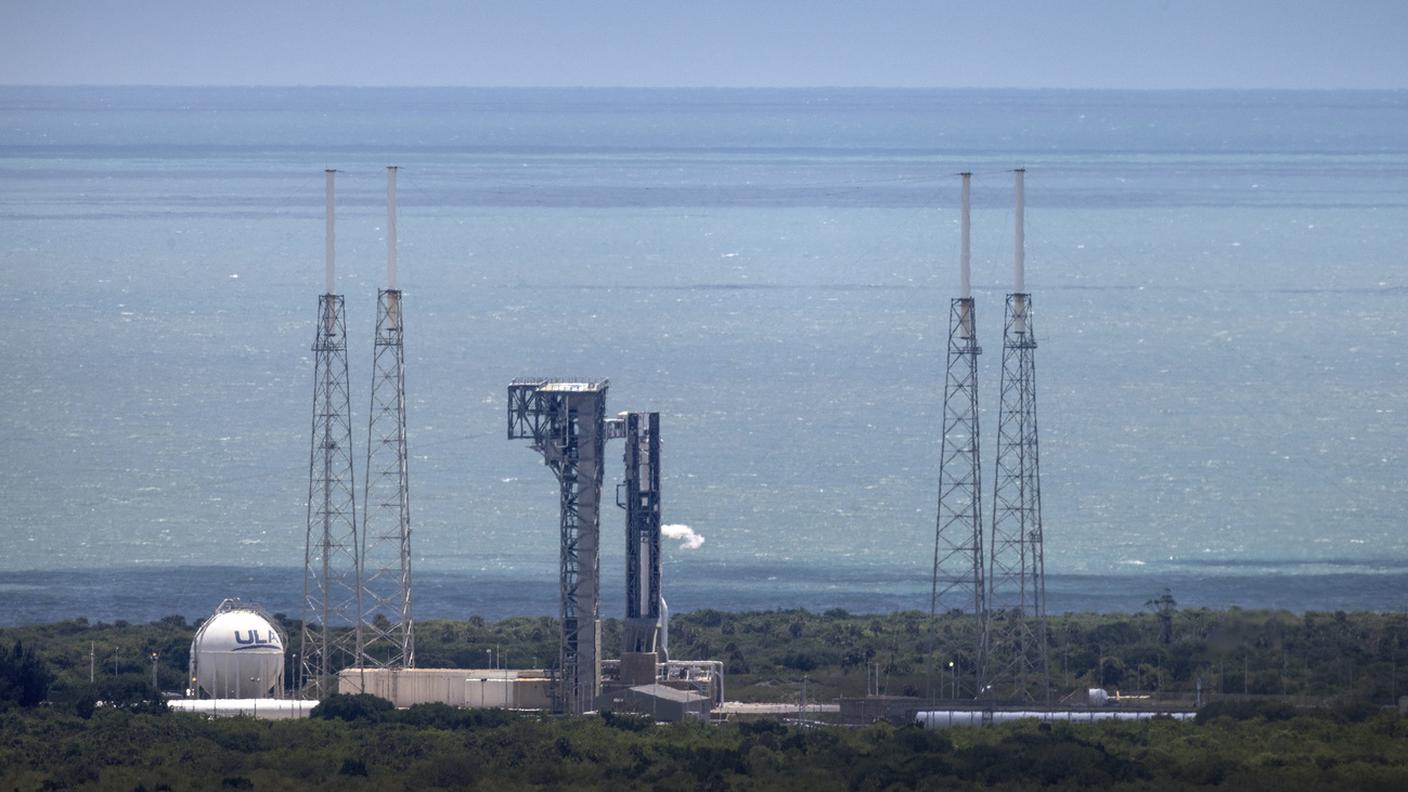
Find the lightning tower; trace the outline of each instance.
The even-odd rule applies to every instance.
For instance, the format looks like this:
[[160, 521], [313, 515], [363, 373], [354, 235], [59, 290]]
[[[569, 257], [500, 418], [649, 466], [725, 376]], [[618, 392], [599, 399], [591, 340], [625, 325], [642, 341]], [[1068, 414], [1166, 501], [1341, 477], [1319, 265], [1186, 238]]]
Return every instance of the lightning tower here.
[[300, 656], [304, 677], [309, 683], [307, 693], [320, 698], [336, 691], [334, 675], [341, 668], [355, 663], [362, 643], [359, 616], [361, 609], [358, 531], [355, 506], [344, 307], [344, 296], [335, 293], [334, 236], [334, 170], [325, 171], [326, 211], [325, 264], [326, 291], [320, 296], [316, 333], [312, 350], [315, 354], [314, 388]]
[[1045, 614], [1044, 564], [1039, 471], [1039, 457], [1034, 356], [1037, 344], [1032, 317], [1032, 300], [1024, 285], [1024, 170], [1016, 170], [1014, 291], [1006, 296], [1000, 406], [988, 581], [989, 683], [993, 697], [1016, 701], [1049, 703]]
[[603, 479], [603, 454], [605, 438], [605, 402], [609, 381], [575, 382], [536, 379], [512, 381], [508, 389], [508, 439], [529, 439], [560, 483], [560, 600], [561, 634], [559, 658], [560, 678], [554, 693], [557, 710], [569, 714], [580, 714], [595, 709], [601, 678], [599, 595], [600, 498]]
[[970, 173], [962, 173], [961, 221], [960, 296], [951, 300], [939, 473], [940, 480], [931, 597], [931, 630], [938, 614], [954, 610], [972, 613], [973, 637], [956, 635], [939, 648], [954, 666], [952, 678], [955, 698], [960, 695], [960, 683], [968, 696], [977, 695], [986, 647], [984, 632], [984, 570], [979, 439], [978, 384], [978, 355], [982, 352], [977, 342], [975, 305], [971, 292], [970, 223]]
[[396, 188], [397, 167], [388, 166], [387, 288], [378, 292], [377, 324], [375, 332], [362, 521], [362, 594], [360, 663], [367, 667], [413, 668], [415, 664], [412, 599], [410, 506], [408, 484], [402, 293], [397, 287]]

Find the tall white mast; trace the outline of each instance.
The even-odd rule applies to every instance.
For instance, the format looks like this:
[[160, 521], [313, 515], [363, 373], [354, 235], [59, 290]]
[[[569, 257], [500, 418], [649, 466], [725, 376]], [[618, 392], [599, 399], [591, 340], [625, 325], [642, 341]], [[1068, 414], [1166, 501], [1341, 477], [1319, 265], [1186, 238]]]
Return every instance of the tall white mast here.
[[1014, 270], [1014, 293], [1025, 293], [1024, 273], [1025, 257], [1024, 228], [1024, 169], [1015, 169], [1015, 247]]
[[335, 294], [335, 242], [334, 219], [334, 184], [335, 170], [328, 168], [325, 172], [325, 294]]
[[1025, 333], [1027, 327], [1025, 277], [1024, 206], [1024, 179], [1025, 169], [1014, 169], [1015, 179], [1015, 209], [1014, 213], [1015, 229], [1014, 277], [1013, 294], [1013, 314], [1012, 318], [1014, 331], [1020, 334]]
[[388, 181], [387, 190], [388, 198], [387, 267], [388, 289], [393, 291], [397, 290], [397, 228], [396, 188], [397, 166], [387, 166]]
[[965, 299], [971, 298], [971, 261], [970, 238], [970, 190], [971, 172], [964, 172], [959, 174], [962, 180], [961, 197], [961, 217], [960, 221], [961, 237], [960, 278], [960, 298]]

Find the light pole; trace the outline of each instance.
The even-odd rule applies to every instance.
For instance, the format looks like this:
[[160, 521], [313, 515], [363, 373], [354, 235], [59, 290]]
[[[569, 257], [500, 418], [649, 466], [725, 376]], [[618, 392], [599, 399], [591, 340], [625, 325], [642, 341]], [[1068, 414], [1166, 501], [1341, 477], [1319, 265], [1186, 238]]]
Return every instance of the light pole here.
[[152, 662], [152, 682], [153, 690], [159, 692], [158, 669], [158, 662], [159, 654], [154, 651], [149, 655]]
[[947, 663], [951, 673], [951, 687], [952, 697], [956, 700], [958, 696], [956, 684], [956, 669], [954, 660], [951, 660]]

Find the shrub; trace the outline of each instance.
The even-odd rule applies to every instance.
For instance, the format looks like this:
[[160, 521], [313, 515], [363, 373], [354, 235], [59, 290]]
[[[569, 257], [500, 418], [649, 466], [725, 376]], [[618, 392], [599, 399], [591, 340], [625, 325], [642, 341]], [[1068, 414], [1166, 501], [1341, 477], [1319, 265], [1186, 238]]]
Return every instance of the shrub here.
[[357, 694], [335, 694], [325, 697], [311, 712], [309, 717], [327, 719], [336, 719], [350, 722], [357, 721], [375, 722], [383, 719], [393, 708], [392, 702], [370, 694], [361, 693]]
[[818, 664], [815, 658], [809, 654], [800, 652], [790, 652], [782, 657], [781, 663], [784, 667], [804, 672], [811, 671], [817, 668]]
[[754, 721], [740, 721], [737, 728], [741, 735], [773, 734], [784, 735], [788, 732], [787, 726], [779, 720], [771, 718], [767, 718]]
[[1347, 722], [1356, 723], [1365, 721], [1382, 711], [1380, 706], [1372, 702], [1361, 699], [1342, 702], [1334, 708], [1333, 712], [1335, 717]]
[[1263, 719], [1267, 721], [1278, 721], [1289, 720], [1298, 714], [1296, 708], [1288, 703], [1272, 701], [1214, 701], [1197, 710], [1196, 721], [1201, 723], [1224, 717], [1240, 721], [1244, 720]]
[[[97, 700], [107, 707], [139, 714], [164, 714], [169, 712], [169, 706], [159, 691], [151, 686], [150, 680], [141, 674], [127, 674], [122, 676], [103, 679], [97, 683], [95, 692]], [[76, 707], [76, 713], [82, 715], [82, 704], [81, 700]]]
[[631, 732], [639, 732], [650, 728], [653, 724], [652, 720], [646, 716], [629, 713], [618, 714], [611, 711], [603, 711], [601, 715], [604, 725], [610, 728]]

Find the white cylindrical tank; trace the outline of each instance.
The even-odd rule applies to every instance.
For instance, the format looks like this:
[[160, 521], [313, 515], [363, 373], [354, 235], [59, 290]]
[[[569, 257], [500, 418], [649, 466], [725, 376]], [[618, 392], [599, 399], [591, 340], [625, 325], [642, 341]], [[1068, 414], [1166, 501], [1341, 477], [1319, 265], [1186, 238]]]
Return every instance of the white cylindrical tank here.
[[255, 608], [242, 605], [236, 600], [226, 600], [196, 633], [191, 650], [191, 687], [213, 698], [238, 699], [266, 697], [273, 691], [279, 696], [283, 689], [284, 655], [283, 638], [270, 620]]

